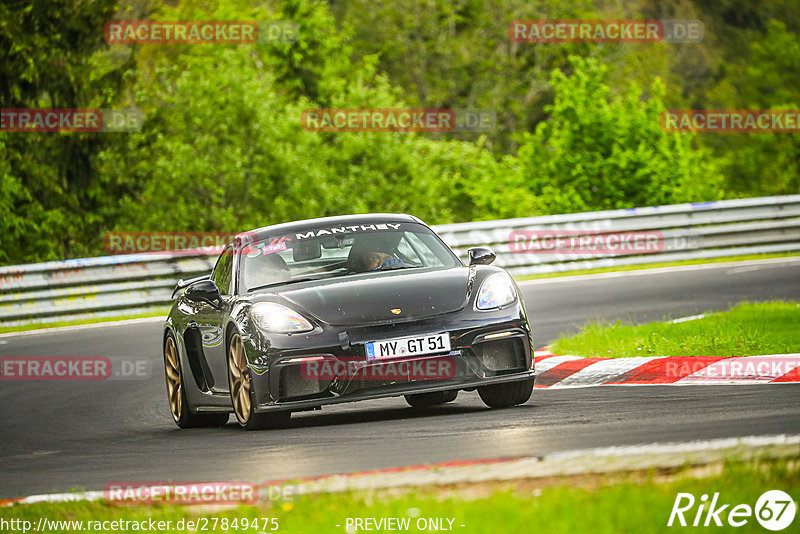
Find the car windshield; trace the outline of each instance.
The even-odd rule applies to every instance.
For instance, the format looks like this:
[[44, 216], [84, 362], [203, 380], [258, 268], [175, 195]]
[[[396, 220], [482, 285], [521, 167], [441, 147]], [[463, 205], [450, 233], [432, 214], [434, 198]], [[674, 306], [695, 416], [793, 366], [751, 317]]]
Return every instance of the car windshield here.
[[382, 223], [313, 228], [298, 232], [273, 236], [245, 246], [241, 251], [241, 267], [243, 291], [301, 281], [350, 276], [366, 273], [404, 269], [437, 268], [448, 268], [461, 265], [460, 261], [427, 226], [415, 223]]

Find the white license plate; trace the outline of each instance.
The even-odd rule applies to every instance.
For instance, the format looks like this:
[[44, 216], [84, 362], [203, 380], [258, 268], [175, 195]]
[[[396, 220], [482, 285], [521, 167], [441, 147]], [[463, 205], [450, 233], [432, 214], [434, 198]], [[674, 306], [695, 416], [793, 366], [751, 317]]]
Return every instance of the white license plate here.
[[450, 342], [449, 333], [440, 333], [393, 339], [366, 343], [366, 353], [368, 361], [382, 359], [409, 356], [424, 355], [438, 353], [450, 352], [451, 348]]

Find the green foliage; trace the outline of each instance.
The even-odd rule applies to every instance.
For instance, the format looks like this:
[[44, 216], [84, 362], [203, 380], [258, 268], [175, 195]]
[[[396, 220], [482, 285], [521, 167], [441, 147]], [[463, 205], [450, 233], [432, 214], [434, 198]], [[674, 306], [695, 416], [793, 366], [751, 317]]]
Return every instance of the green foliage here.
[[[0, 132], [0, 263], [18, 263], [100, 254], [103, 233], [112, 230], [239, 230], [300, 218], [373, 211], [406, 211], [434, 223], [594, 210], [800, 191], [799, 134], [665, 134], [657, 121], [663, 108], [797, 108], [800, 104], [798, 18], [785, 0], [766, 5], [746, 1], [652, 0], [626, 4], [599, 4], [583, 0], [431, 0], [267, 0], [182, 0], [164, 5], [146, 0], [92, 0], [71, 4], [33, 0], [0, 4], [0, 106], [5, 107], [140, 107], [146, 119], [141, 132], [106, 134]], [[704, 41], [692, 44], [512, 44], [507, 33], [511, 19], [700, 18], [707, 24]], [[497, 112], [497, 129], [484, 133], [321, 133], [302, 130], [299, 116], [304, 109], [333, 108], [432, 107], [487, 109]], [[108, 45], [102, 38], [103, 23], [113, 18], [136, 19], [293, 21], [300, 31], [296, 41], [250, 45]]]
[[[510, 42], [508, 31], [510, 21], [517, 19], [537, 19], [549, 14], [565, 19], [592, 18], [591, 2], [584, 0], [507, 0], [502, 2], [481, 0], [458, 0], [427, 2], [416, 0], [349, 0], [333, 3], [332, 9], [343, 26], [352, 29], [355, 57], [376, 54], [381, 70], [386, 72], [392, 83], [402, 88], [406, 99], [411, 105], [424, 107], [489, 109], [497, 112], [497, 127], [487, 138], [486, 145], [496, 153], [507, 153], [517, 148], [514, 137], [517, 132], [531, 130], [546, 116], [544, 108], [552, 99], [552, 88], [547, 85], [547, 76], [552, 69], [566, 64], [569, 54], [588, 54], [596, 48], [588, 44], [562, 44], [554, 46], [541, 46]], [[479, 134], [459, 133], [455, 138], [477, 140]]]
[[[797, 109], [800, 89], [800, 55], [797, 50], [800, 15], [793, 0], [762, 2], [743, 0], [664, 0], [606, 4], [571, 0], [564, 2], [517, 0], [459, 0], [448, 2], [421, 2], [417, 0], [341, 0], [332, 4], [341, 25], [353, 29], [355, 54], [377, 53], [380, 69], [387, 73], [391, 82], [402, 87], [406, 96], [421, 105], [490, 108], [498, 112], [498, 128], [486, 136], [486, 146], [499, 155], [516, 154], [520, 132], [533, 132], [540, 122], [551, 119], [546, 107], [553, 99], [553, 87], [545, 82], [552, 69], [569, 70], [569, 54], [595, 58], [610, 68], [606, 80], [612, 96], [625, 95], [631, 80], [647, 91], [657, 76], [667, 85], [660, 97], [669, 109], [750, 109]], [[718, 159], [726, 196], [735, 197], [800, 193], [798, 134], [701, 134], [693, 139], [694, 148], [709, 148]], [[653, 44], [511, 44], [505, 32], [511, 19], [700, 19], [706, 28], [701, 43]], [[518, 198], [514, 188], [514, 206], [542, 206], [529, 197]], [[504, 204], [506, 199], [495, 199], [488, 204]], [[574, 205], [570, 199], [556, 205]]]
[[[0, 262], [25, 262], [85, 255], [98, 252], [86, 238], [87, 234], [98, 233], [104, 222], [101, 215], [104, 206], [113, 201], [113, 190], [101, 186], [102, 178], [92, 166], [91, 160], [107, 140], [94, 134], [16, 133], [2, 132], [0, 138], [3, 155], [0, 203], [4, 210], [0, 225]], [[115, 64], [108, 62], [102, 32], [104, 22], [110, 19], [116, 8], [116, 0], [95, 0], [73, 4], [34, 0], [30, 2], [2, 3], [0, 10], [0, 108], [108, 108], [117, 100], [124, 74], [130, 66], [125, 59]]]
[[[324, 133], [304, 131], [300, 126], [301, 110], [322, 107], [403, 107], [383, 75], [377, 74], [372, 56], [351, 64], [342, 42], [327, 11], [315, 3], [316, 9], [305, 9], [297, 43], [257, 47], [228, 46], [186, 47], [177, 53], [150, 56], [142, 69], [153, 74], [136, 86], [137, 101], [149, 118], [142, 132], [131, 134], [122, 150], [117, 147], [102, 154], [103, 174], [117, 173], [126, 184], [142, 184], [119, 201], [118, 229], [235, 230], [302, 218], [373, 211], [412, 212], [427, 220], [446, 221], [471, 217], [470, 204], [459, 203], [459, 194], [484, 162], [492, 162], [488, 153], [472, 143], [434, 141], [422, 135], [379, 133]], [[294, 71], [286, 67], [288, 57], [312, 58]], [[164, 16], [198, 17], [199, 13], [181, 11]], [[224, 11], [202, 14], [215, 20], [227, 17]], [[281, 8], [295, 13], [298, 3], [288, 3]], [[279, 12], [277, 18], [288, 18], [288, 12]], [[271, 14], [255, 13], [257, 19]]]
[[31, 202], [30, 194], [19, 178], [11, 174], [12, 170], [9, 161], [4, 139], [5, 135], [0, 134], [0, 173], [0, 212], [3, 216], [0, 220], [0, 263], [8, 263], [15, 258], [14, 248], [29, 235], [35, 235], [38, 226], [32, 220], [17, 210], [17, 206]]
[[[787, 29], [783, 22], [769, 19], [764, 40], [752, 40], [746, 61], [731, 66], [731, 75], [724, 78], [710, 94], [713, 107], [740, 109], [771, 109], [800, 110], [800, 35]], [[704, 134], [704, 140], [717, 151], [728, 155], [724, 171], [731, 188], [738, 196], [753, 195], [771, 195], [800, 193], [800, 133], [780, 133], [761, 132], [720, 135]]]
[[547, 108], [550, 118], [537, 126], [535, 133], [525, 135], [518, 159], [506, 158], [507, 175], [511, 177], [504, 196], [511, 201], [501, 203], [496, 200], [504, 197], [502, 189], [487, 195], [488, 210], [510, 217], [523, 216], [527, 213], [566, 213], [718, 199], [722, 197], [721, 183], [714, 160], [703, 151], [691, 149], [692, 135], [666, 133], [660, 128], [659, 115], [665, 109], [662, 103], [663, 87], [657, 78], [649, 89], [650, 99], [644, 101], [642, 88], [631, 82], [626, 93], [614, 97], [604, 81], [607, 68], [594, 59], [572, 56], [571, 61], [574, 71], [570, 76], [556, 69], [552, 74], [551, 83], [555, 92], [555, 102]]

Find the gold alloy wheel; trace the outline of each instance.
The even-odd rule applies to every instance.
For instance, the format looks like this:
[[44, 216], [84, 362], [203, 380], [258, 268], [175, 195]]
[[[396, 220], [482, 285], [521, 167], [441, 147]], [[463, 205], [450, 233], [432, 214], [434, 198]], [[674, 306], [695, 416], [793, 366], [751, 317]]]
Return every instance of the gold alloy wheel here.
[[235, 414], [241, 424], [246, 424], [250, 416], [251, 401], [250, 396], [250, 379], [245, 352], [241, 338], [238, 334], [234, 334], [231, 338], [228, 356], [229, 382], [231, 397]]
[[168, 336], [165, 351], [165, 364], [167, 391], [172, 415], [176, 422], [180, 421], [182, 406], [182, 383], [179, 364], [177, 347], [172, 336]]

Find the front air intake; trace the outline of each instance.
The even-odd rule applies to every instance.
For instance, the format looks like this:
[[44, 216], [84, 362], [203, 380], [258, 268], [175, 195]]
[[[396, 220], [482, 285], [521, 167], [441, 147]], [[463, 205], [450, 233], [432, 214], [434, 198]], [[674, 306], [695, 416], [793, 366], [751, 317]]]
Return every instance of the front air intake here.
[[280, 370], [279, 394], [280, 400], [295, 399], [320, 394], [330, 383], [330, 381], [322, 381], [308, 377], [304, 377], [301, 371], [301, 365], [287, 365]]
[[525, 356], [523, 344], [521, 340], [516, 338], [493, 341], [487, 341], [479, 344], [474, 347], [475, 352], [481, 360], [485, 368], [491, 371], [500, 371], [521, 369], [525, 369]]

